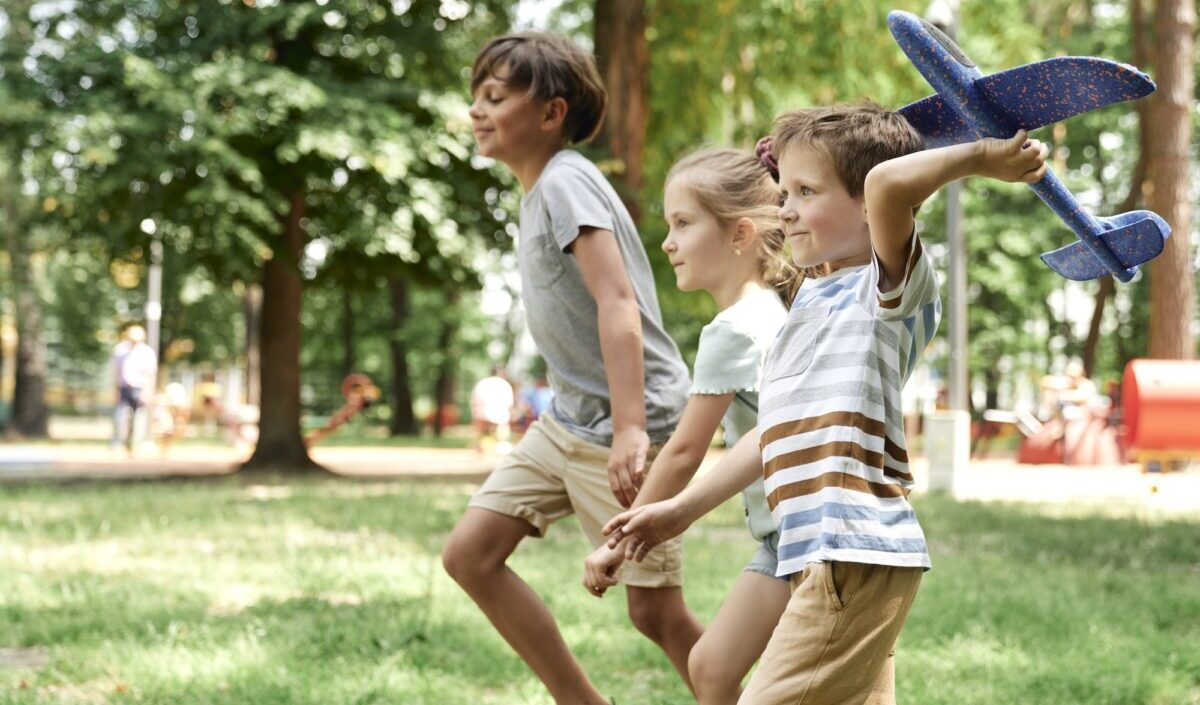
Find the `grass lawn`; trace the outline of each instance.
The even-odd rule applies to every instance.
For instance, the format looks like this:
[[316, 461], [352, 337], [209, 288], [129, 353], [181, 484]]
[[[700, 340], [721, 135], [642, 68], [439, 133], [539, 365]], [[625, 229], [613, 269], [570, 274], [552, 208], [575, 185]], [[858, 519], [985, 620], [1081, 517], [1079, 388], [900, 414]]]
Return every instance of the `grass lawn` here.
[[[45, 655], [42, 665], [6, 666], [0, 652], [0, 703], [144, 703], [485, 705], [551, 702], [541, 687], [440, 568], [439, 548], [473, 488], [461, 485], [310, 480], [253, 486], [236, 479], [223, 481], [47, 486], [0, 486], [0, 647]], [[1149, 521], [920, 498], [917, 507], [930, 538], [934, 561], [900, 642], [897, 659], [899, 702], [928, 704], [1169, 705], [1200, 704], [1200, 520]], [[624, 705], [692, 702], [664, 657], [627, 623], [620, 590], [598, 602], [579, 586], [585, 543], [570, 519], [518, 550], [512, 564], [552, 606], [568, 640], [598, 685]], [[692, 530], [687, 543], [687, 599], [703, 619], [709, 619], [753, 548], [733, 502]]]

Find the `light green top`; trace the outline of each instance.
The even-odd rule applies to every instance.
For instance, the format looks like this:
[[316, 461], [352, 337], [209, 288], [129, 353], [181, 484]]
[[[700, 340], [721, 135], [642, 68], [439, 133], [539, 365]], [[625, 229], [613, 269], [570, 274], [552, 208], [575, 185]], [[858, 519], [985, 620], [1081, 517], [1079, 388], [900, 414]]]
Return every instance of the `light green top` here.
[[[701, 332], [690, 394], [737, 394], [722, 419], [725, 444], [730, 448], [748, 431], [756, 427], [758, 398], [762, 368], [768, 350], [787, 317], [787, 310], [774, 290], [760, 290], [744, 297], [717, 315]], [[749, 530], [755, 538], [761, 540], [776, 530], [766, 499], [763, 481], [760, 477], [742, 491]]]

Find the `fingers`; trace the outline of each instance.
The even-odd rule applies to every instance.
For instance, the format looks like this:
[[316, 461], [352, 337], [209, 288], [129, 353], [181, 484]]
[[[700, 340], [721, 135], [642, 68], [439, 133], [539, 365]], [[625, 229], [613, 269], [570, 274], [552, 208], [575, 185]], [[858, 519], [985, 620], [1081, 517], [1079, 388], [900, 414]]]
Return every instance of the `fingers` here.
[[643, 448], [638, 448], [634, 456], [632, 463], [632, 477], [638, 490], [641, 488], [645, 478], [645, 468], [647, 456], [647, 451]]
[[1019, 129], [1012, 139], [1008, 143], [1008, 147], [1015, 152], [1019, 152], [1026, 147], [1028, 140], [1028, 135], [1027, 131], [1023, 129]]
[[608, 537], [608, 544], [609, 548], [615, 548], [625, 536], [625, 527], [632, 518], [637, 514], [637, 510], [633, 510], [616, 515], [605, 524], [602, 528], [602, 534]]
[[1023, 150], [1029, 154], [1025, 171], [1021, 177], [1021, 181], [1031, 184], [1041, 180], [1044, 176], [1049, 167], [1047, 159], [1050, 149], [1048, 145], [1037, 140], [1031, 140], [1028, 147]]
[[1042, 163], [1041, 166], [1028, 172], [1022, 176], [1022, 181], [1029, 184], [1035, 183], [1041, 180], [1045, 175], [1049, 167], [1049, 163]]
[[609, 473], [610, 487], [615, 497], [623, 508], [627, 508], [631, 506], [633, 499], [636, 495], [636, 488], [629, 474], [627, 466], [618, 466], [615, 468], [610, 468]]

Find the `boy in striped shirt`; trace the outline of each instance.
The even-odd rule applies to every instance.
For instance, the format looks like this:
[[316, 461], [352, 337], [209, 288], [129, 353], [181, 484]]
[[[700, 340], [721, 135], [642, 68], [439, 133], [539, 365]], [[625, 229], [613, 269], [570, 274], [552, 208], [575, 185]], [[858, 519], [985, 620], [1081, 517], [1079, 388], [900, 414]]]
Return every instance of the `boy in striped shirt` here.
[[925, 151], [920, 136], [899, 114], [865, 103], [791, 111], [778, 118], [771, 141], [784, 195], [781, 217], [794, 263], [800, 268], [824, 265], [828, 275], [805, 282], [765, 363], [757, 434], [747, 434], [709, 475], [669, 501], [625, 512], [610, 522], [605, 531], [615, 540], [634, 535], [626, 549], [636, 556], [678, 532], [729, 496], [729, 489], [763, 475], [773, 517], [780, 532], [778, 575], [789, 577], [793, 595], [740, 702], [754, 705], [894, 703], [894, 645], [929, 561], [924, 535], [907, 498], [912, 483], [902, 425], [901, 389], [935, 331], [941, 314], [937, 278], [915, 230], [915, 210], [942, 185], [972, 175], [1032, 183], [1044, 175], [1047, 147], [1020, 132], [1011, 139], [982, 141]]

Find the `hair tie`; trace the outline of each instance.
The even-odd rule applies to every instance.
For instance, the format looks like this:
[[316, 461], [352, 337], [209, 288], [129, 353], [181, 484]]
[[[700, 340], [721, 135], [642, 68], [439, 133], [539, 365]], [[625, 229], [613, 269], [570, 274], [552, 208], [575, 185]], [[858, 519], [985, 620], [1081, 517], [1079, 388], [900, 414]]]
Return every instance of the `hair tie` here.
[[778, 165], [771, 153], [771, 149], [772, 139], [769, 135], [762, 138], [756, 143], [755, 152], [759, 160], [768, 171], [774, 181], [779, 182], [779, 172]]

